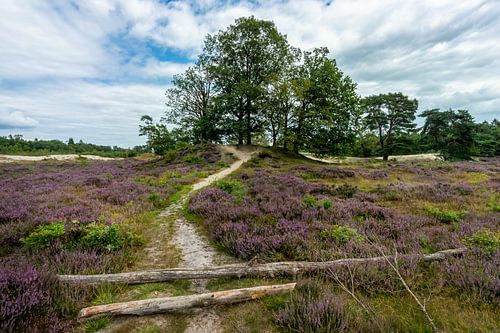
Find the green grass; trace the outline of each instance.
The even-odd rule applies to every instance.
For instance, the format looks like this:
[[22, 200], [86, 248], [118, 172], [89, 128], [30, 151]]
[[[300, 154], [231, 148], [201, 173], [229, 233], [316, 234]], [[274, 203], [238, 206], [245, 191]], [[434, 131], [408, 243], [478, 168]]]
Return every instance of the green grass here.
[[85, 332], [90, 333], [96, 332], [106, 327], [110, 323], [110, 319], [107, 317], [100, 317], [102, 318], [93, 319], [89, 321], [84, 324], [84, 328]]

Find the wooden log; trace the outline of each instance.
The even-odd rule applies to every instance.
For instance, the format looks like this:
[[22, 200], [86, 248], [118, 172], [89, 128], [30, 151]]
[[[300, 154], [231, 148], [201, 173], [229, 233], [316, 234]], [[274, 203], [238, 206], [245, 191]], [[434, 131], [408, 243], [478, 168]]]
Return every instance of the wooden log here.
[[[68, 283], [98, 284], [105, 283], [138, 284], [172, 281], [184, 279], [204, 279], [228, 277], [264, 276], [293, 275], [300, 273], [326, 270], [335, 267], [354, 264], [386, 262], [386, 258], [382, 256], [378, 257], [364, 258], [349, 258], [323, 262], [306, 262], [300, 261], [278, 262], [271, 263], [250, 265], [246, 264], [234, 264], [210, 267], [196, 268], [183, 268], [165, 269], [109, 274], [85, 275], [59, 275], [59, 280]], [[411, 257], [426, 261], [432, 261], [441, 260], [447, 257], [461, 254], [468, 250], [465, 248], [445, 250], [426, 255], [415, 256], [413, 255], [398, 255], [399, 261]], [[387, 256], [390, 259], [395, 256]]]
[[84, 308], [78, 313], [78, 319], [82, 321], [103, 316], [134, 315], [138, 316], [172, 312], [179, 312], [194, 308], [206, 307], [215, 305], [230, 304], [242, 302], [257, 299], [265, 296], [292, 291], [295, 287], [296, 283], [290, 283], [286, 284], [271, 285], [214, 292], [184, 296], [157, 298], [126, 302], [101, 305]]

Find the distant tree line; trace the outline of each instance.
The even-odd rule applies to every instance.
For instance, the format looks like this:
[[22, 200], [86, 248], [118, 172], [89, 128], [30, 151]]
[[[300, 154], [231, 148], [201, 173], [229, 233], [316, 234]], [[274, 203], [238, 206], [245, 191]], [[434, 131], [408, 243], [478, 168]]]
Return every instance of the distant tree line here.
[[[466, 110], [428, 110], [419, 115], [425, 118], [425, 126], [417, 128], [415, 122], [418, 102], [399, 92], [382, 94], [361, 98], [356, 91], [356, 83], [339, 69], [334, 59], [330, 58], [328, 48], [319, 48], [304, 52], [290, 45], [285, 35], [279, 32], [273, 22], [256, 19], [252, 16], [238, 19], [226, 29], [206, 37], [202, 51], [194, 65], [181, 74], [174, 76], [173, 87], [166, 91], [167, 109], [165, 116], [156, 125], [150, 116], [143, 116], [140, 134], [148, 137], [148, 149], [160, 154], [180, 144], [206, 142], [248, 144], [266, 144], [295, 151], [306, 151], [316, 154], [369, 156], [382, 155], [386, 160], [390, 154], [405, 154], [433, 151], [440, 152], [447, 158], [468, 158], [472, 155], [498, 155], [498, 122], [476, 124]], [[175, 130], [168, 130], [167, 123], [176, 125]]]
[[125, 157], [134, 156], [139, 152], [145, 151], [143, 147], [137, 147], [133, 149], [127, 149], [114, 146], [106, 146], [84, 143], [81, 139], [79, 142], [75, 143], [73, 138], [69, 138], [68, 142], [66, 143], [59, 140], [38, 140], [40, 139], [28, 140], [24, 139], [22, 135], [10, 135], [8, 136], [0, 136], [0, 154], [36, 155], [57, 154], [81, 154], [96, 155], [110, 157]]

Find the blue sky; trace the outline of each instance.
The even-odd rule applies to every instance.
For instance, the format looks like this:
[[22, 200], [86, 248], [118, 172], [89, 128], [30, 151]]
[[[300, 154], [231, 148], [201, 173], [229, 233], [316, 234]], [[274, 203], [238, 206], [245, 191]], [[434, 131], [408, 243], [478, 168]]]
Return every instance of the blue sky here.
[[500, 1], [415, 0], [401, 1], [384, 0], [286, 1], [216, 1], [100, 0], [61, 1], [57, 0], [3, 0], [0, 16], [0, 135], [21, 134], [28, 138], [54, 138], [66, 140], [70, 137], [100, 144], [127, 146], [143, 144], [144, 139], [138, 136], [139, 117], [147, 113], [158, 119], [166, 109], [164, 94], [174, 74], [182, 72], [197, 57], [205, 35], [223, 29], [239, 17], [251, 15], [274, 21], [281, 32], [286, 33], [291, 44], [304, 50], [327, 45], [343, 71], [358, 82], [358, 91], [362, 96], [393, 91], [400, 91], [419, 100], [421, 110], [429, 108], [468, 108], [477, 120], [490, 120], [500, 115]]

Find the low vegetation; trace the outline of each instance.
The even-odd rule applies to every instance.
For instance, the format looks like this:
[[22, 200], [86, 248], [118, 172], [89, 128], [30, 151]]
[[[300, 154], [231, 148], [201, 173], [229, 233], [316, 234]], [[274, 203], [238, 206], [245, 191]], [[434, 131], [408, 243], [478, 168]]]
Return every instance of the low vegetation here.
[[[399, 262], [399, 271], [411, 288], [422, 297], [430, 296], [430, 314], [445, 331], [468, 331], [478, 325], [484, 328], [499, 325], [493, 311], [498, 304], [498, 281], [497, 272], [500, 256], [498, 237], [500, 216], [491, 209], [490, 201], [497, 188], [498, 159], [491, 159], [480, 162], [428, 163], [424, 165], [409, 163], [328, 166], [306, 160], [297, 155], [283, 154], [278, 151], [269, 151], [251, 160], [239, 172], [223, 182], [194, 195], [189, 204], [189, 211], [199, 216], [210, 237], [224, 250], [240, 259], [266, 261], [295, 260], [323, 261], [351, 257], [369, 257], [387, 253], [417, 255], [466, 246], [471, 249], [465, 256], [450, 258], [440, 263], [420, 264], [412, 260]], [[336, 270], [319, 278], [301, 276], [302, 285], [268, 318], [286, 332], [427, 331], [428, 325], [418, 311], [409, 317], [398, 310], [397, 302], [404, 299], [405, 307], [417, 309], [411, 298], [402, 298], [406, 291], [396, 273], [382, 263], [361, 265]], [[465, 319], [453, 324], [441, 315], [450, 315], [441, 307], [456, 306], [463, 309]], [[487, 176], [477, 183], [459, 175], [472, 175], [479, 172]], [[392, 318], [377, 310], [381, 301]], [[343, 289], [342, 285], [355, 292], [358, 301]], [[351, 184], [363, 184], [357, 188]], [[482, 310], [486, 317], [479, 316]]]
[[[53, 161], [0, 165], [0, 261], [0, 332], [20, 331], [41, 332], [71, 330], [77, 310], [94, 300], [113, 295], [113, 288], [105, 292], [97, 288], [67, 286], [55, 280], [55, 274], [111, 273], [121, 271], [133, 261], [144, 241], [144, 234], [159, 210], [165, 206], [190, 184], [220, 168], [221, 154], [214, 145], [187, 148], [178, 151], [170, 158], [158, 158], [150, 160], [94, 161], [57, 162]], [[93, 332], [107, 323], [102, 320], [89, 323], [86, 328]]]

